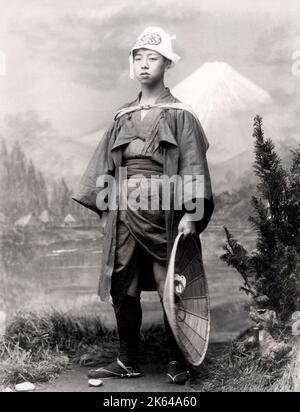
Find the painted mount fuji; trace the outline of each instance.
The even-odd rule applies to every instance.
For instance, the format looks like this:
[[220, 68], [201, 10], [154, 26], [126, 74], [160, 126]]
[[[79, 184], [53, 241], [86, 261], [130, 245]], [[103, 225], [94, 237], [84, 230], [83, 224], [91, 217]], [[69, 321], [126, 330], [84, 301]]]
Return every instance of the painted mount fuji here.
[[[171, 90], [172, 94], [182, 101], [191, 105], [201, 122], [210, 144], [207, 156], [209, 161], [214, 187], [219, 190], [233, 189], [239, 185], [242, 176], [251, 169], [253, 158], [253, 119], [256, 114], [264, 115], [272, 102], [271, 95], [225, 62], [207, 62]], [[268, 134], [270, 128], [265, 128]]]
[[182, 101], [191, 105], [198, 116], [208, 137], [210, 144], [209, 156], [212, 163], [219, 163], [230, 159], [250, 148], [252, 144], [252, 125], [254, 116], [263, 107], [265, 108], [271, 101], [270, 95], [264, 90], [241, 74], [228, 64], [224, 62], [213, 62], [209, 63], [205, 63], [197, 70], [175, 87], [171, 92]]

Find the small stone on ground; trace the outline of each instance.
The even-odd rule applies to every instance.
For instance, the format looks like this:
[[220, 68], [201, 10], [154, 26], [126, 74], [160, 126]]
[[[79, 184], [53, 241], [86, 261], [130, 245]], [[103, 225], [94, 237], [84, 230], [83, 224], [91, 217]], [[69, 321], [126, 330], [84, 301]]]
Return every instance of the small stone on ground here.
[[29, 382], [23, 382], [23, 383], [15, 385], [15, 390], [18, 392], [27, 392], [32, 391], [36, 389], [35, 385]]

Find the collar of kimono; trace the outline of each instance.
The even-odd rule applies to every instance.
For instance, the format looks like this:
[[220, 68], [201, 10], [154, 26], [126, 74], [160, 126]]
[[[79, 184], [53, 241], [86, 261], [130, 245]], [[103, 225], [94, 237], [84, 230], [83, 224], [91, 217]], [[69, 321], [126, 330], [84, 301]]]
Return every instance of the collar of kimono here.
[[151, 108], [174, 109], [187, 111], [193, 115], [199, 127], [202, 132], [206, 147], [207, 150], [209, 146], [209, 143], [202, 126], [197, 116], [193, 110], [190, 106], [184, 103], [175, 102], [177, 103], [175, 103], [163, 102], [161, 103], [157, 103], [146, 105], [140, 105], [142, 104], [126, 107], [119, 110], [118, 110], [114, 118], [114, 120], [116, 120], [126, 114], [141, 110], [150, 110]]

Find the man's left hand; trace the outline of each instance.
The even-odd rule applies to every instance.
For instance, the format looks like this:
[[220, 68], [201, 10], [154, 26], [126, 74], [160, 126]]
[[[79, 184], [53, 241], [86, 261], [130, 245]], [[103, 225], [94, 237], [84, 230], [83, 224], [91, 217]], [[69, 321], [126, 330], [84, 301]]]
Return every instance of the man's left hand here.
[[196, 232], [196, 227], [195, 222], [191, 220], [189, 214], [187, 213], [186, 212], [180, 221], [178, 227], [178, 233], [184, 233], [184, 238], [187, 236]]

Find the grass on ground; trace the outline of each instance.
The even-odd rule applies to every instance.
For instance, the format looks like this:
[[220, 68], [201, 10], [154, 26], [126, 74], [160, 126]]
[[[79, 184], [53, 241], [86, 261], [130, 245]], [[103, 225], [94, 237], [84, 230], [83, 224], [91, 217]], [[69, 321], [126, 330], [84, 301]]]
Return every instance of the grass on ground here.
[[[72, 361], [87, 365], [103, 365], [115, 358], [118, 348], [118, 340], [116, 332], [105, 329], [97, 316], [73, 316], [54, 311], [43, 313], [18, 313], [9, 321], [6, 331], [6, 336], [0, 344], [0, 387], [22, 382], [27, 380], [34, 383], [52, 381], [65, 369], [71, 366]], [[300, 347], [298, 342], [294, 342], [294, 352], [290, 359], [281, 363], [265, 364], [255, 353], [247, 351], [239, 342], [225, 345], [211, 345], [204, 363], [198, 368], [192, 368], [191, 387], [197, 391], [213, 392], [226, 391], [232, 392], [281, 391], [295, 391], [299, 385]], [[163, 327], [157, 326], [142, 331], [142, 363], [165, 363], [168, 355]]]

